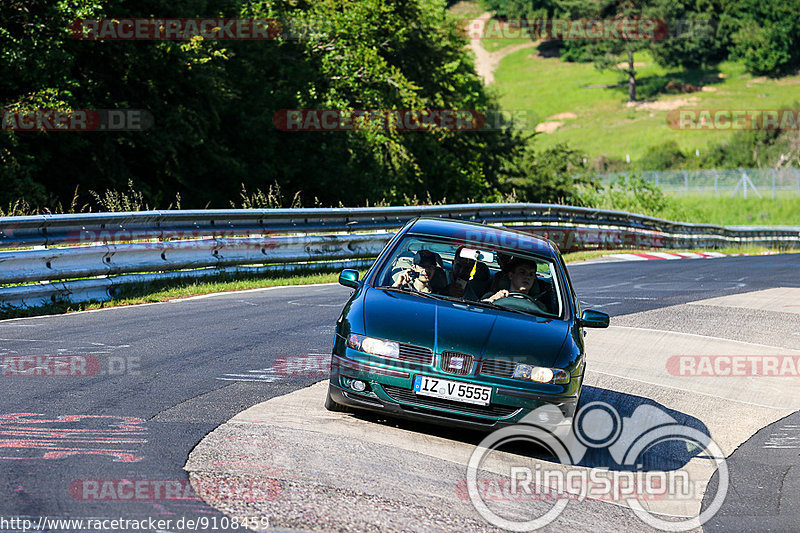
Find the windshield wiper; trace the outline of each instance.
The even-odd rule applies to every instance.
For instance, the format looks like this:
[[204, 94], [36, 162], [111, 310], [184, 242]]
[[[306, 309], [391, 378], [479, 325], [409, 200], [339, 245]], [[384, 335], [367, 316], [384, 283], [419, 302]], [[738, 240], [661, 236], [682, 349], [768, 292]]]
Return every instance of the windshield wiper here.
[[432, 293], [428, 293], [415, 290], [411, 289], [405, 289], [398, 287], [386, 286], [381, 287], [376, 287], [381, 289], [386, 290], [408, 294], [412, 294], [435, 299], [439, 299], [439, 296]]
[[474, 300], [462, 299], [458, 302], [462, 302], [468, 305], [472, 305], [508, 311], [514, 311], [507, 308], [496, 304], [492, 302], [490, 302], [483, 300]]

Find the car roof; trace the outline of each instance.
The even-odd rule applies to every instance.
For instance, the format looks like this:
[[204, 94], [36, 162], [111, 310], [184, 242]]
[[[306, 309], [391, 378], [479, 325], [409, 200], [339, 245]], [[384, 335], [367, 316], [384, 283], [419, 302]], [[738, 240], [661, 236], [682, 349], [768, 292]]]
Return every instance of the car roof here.
[[549, 257], [555, 257], [555, 248], [551, 241], [531, 234], [503, 227], [492, 226], [471, 222], [440, 218], [432, 218], [425, 217], [416, 219], [408, 230], [408, 233], [419, 235], [427, 235], [441, 237], [465, 244], [470, 243], [480, 246], [503, 249], [507, 251], [534, 254]]

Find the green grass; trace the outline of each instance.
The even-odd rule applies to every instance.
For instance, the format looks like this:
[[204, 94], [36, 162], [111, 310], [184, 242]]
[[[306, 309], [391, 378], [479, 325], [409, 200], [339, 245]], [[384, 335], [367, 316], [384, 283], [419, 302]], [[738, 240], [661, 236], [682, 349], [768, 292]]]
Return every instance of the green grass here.
[[[704, 151], [708, 144], [717, 143], [731, 135], [731, 131], [679, 131], [668, 127], [666, 120], [668, 110], [627, 107], [627, 87], [609, 88], [583, 88], [588, 85], [611, 85], [621, 81], [618, 73], [597, 71], [591, 63], [566, 63], [557, 58], [542, 58], [534, 48], [517, 51], [504, 58], [495, 73], [496, 85], [504, 109], [533, 111], [543, 121], [550, 116], [567, 112], [577, 114], [576, 118], [558, 119], [565, 123], [555, 132], [537, 136], [535, 143], [542, 148], [564, 141], [594, 157], [602, 155], [624, 159], [628, 153], [633, 161], [640, 158], [649, 147], [674, 139], [685, 152]], [[655, 105], [683, 108], [724, 109], [775, 109], [784, 106], [794, 107], [800, 96], [800, 76], [791, 76], [775, 80], [754, 77], [745, 73], [742, 65], [731, 62], [722, 63], [717, 69], [684, 71], [665, 69], [656, 65], [647, 52], [636, 53], [635, 62], [643, 64], [639, 69], [640, 95], [645, 96], [672, 79], [695, 84], [701, 83], [715, 90], [678, 95], [653, 95]]]
[[795, 225], [800, 226], [800, 197], [771, 199], [750, 199], [722, 197], [690, 197], [684, 198], [670, 198], [668, 202], [669, 206], [666, 211], [655, 216], [672, 220], [721, 225]]

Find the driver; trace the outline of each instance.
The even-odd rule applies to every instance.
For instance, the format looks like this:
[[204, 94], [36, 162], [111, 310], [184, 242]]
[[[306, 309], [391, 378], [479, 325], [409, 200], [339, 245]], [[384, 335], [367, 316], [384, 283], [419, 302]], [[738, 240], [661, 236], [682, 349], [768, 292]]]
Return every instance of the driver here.
[[514, 259], [507, 266], [507, 270], [503, 273], [509, 278], [510, 290], [502, 289], [493, 294], [489, 293], [484, 295], [483, 300], [492, 303], [496, 300], [501, 298], [508, 297], [510, 293], [537, 294], [531, 290], [537, 286], [537, 279], [536, 275], [537, 269], [535, 262], [524, 259]]

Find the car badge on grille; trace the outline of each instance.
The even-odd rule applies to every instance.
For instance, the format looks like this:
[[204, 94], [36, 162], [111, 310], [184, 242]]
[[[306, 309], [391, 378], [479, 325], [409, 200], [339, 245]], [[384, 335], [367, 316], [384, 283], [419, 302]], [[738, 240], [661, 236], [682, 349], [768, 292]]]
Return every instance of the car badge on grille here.
[[464, 362], [464, 358], [462, 357], [454, 357], [450, 359], [448, 366], [449, 369], [458, 370], [464, 369], [463, 368]]

